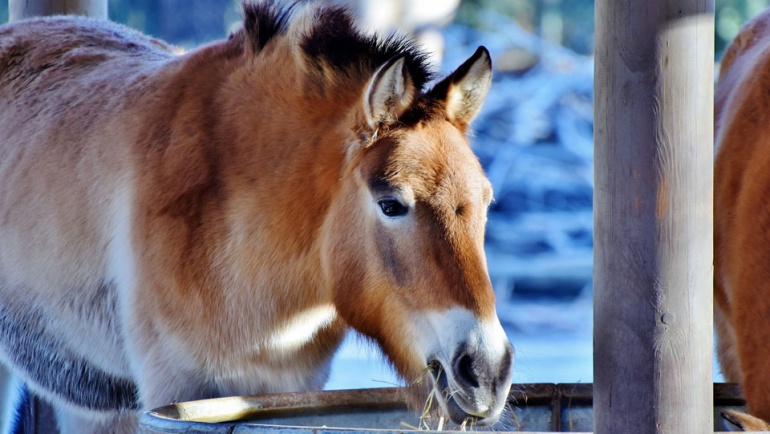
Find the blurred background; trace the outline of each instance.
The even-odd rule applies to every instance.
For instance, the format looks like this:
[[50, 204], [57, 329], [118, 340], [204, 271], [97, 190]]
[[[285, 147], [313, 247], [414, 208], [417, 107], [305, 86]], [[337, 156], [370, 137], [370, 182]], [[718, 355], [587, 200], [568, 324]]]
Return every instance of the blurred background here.
[[[491, 277], [497, 294], [499, 316], [516, 350], [515, 382], [592, 382], [592, 267], [593, 39], [594, 21], [593, 0], [335, 0], [353, 7], [365, 28], [387, 33], [395, 31], [411, 33], [435, 54], [433, 61], [444, 75], [474, 52], [478, 45], [485, 45], [492, 54], [495, 71], [493, 86], [482, 112], [474, 124], [473, 148], [494, 185], [496, 201], [490, 211], [486, 246]], [[109, 18], [186, 48], [222, 38], [240, 25], [240, 1], [226, 0], [109, 0]], [[351, 334], [335, 360], [329, 388], [383, 387], [398, 382], [376, 349]], [[745, 21], [770, 5], [770, 0], [716, 0], [716, 60]], [[0, 0], [0, 23], [8, 20], [7, 0]]]

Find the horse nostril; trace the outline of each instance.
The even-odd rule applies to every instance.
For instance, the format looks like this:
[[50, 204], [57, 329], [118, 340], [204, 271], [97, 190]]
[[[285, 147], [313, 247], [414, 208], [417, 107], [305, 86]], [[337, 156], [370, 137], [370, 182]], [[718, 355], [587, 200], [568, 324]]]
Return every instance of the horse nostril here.
[[473, 369], [473, 360], [470, 354], [464, 353], [455, 359], [454, 368], [455, 374], [457, 381], [466, 386], [474, 388], [479, 388], [479, 383], [476, 374]]

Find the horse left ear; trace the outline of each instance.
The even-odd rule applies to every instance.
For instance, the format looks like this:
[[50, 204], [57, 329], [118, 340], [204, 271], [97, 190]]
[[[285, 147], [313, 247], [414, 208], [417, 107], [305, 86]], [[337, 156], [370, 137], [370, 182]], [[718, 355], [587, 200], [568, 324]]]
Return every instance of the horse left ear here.
[[405, 62], [405, 56], [401, 55], [391, 59], [380, 67], [370, 80], [365, 93], [363, 102], [366, 121], [370, 128], [375, 131], [382, 125], [389, 125], [395, 122], [406, 110], [412, 103], [416, 94], [417, 90]]
[[429, 93], [435, 98], [444, 101], [447, 117], [452, 122], [467, 126], [478, 114], [490, 88], [492, 76], [492, 67], [491, 60], [488, 50], [481, 45], [475, 53], [450, 75], [436, 85]]

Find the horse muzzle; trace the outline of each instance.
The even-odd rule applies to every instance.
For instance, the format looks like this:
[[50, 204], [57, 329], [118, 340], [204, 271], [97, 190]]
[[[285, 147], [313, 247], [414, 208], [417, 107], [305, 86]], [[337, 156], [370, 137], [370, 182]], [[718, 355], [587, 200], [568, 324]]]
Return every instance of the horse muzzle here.
[[501, 328], [498, 321], [493, 324], [477, 324], [450, 350], [439, 351], [428, 360], [433, 381], [435, 394], [443, 411], [453, 422], [460, 424], [469, 419], [473, 424], [483, 426], [492, 425], [498, 421], [506, 404], [511, 384], [514, 350]]

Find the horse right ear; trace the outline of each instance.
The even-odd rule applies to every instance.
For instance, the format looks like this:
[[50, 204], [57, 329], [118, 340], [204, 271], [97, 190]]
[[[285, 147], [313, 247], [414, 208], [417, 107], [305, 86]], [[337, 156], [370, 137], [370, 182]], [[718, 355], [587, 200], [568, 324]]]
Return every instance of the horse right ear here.
[[390, 59], [378, 69], [368, 83], [363, 98], [363, 109], [366, 122], [372, 132], [376, 132], [380, 127], [393, 124], [406, 110], [413, 103], [417, 90], [405, 62], [405, 56], [401, 55]]
[[481, 45], [473, 55], [456, 70], [435, 86], [429, 93], [432, 97], [444, 102], [448, 119], [465, 129], [479, 112], [490, 88], [492, 79], [492, 65], [488, 50]]

